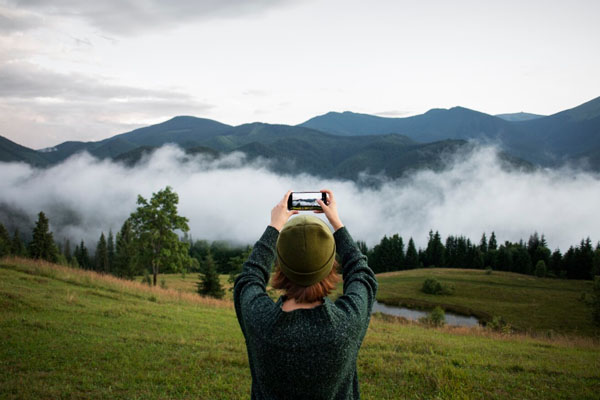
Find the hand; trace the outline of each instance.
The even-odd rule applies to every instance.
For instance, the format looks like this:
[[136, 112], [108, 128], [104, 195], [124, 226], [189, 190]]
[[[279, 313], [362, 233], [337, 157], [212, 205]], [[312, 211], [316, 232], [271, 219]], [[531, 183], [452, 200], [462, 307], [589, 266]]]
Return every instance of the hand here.
[[335, 231], [336, 231], [344, 226], [339, 217], [337, 209], [337, 204], [334, 196], [331, 190], [323, 189], [322, 188], [321, 193], [326, 193], [327, 199], [327, 205], [320, 199], [316, 200], [321, 207], [323, 211], [315, 211], [315, 213], [324, 213]]
[[298, 214], [297, 210], [292, 211], [288, 210], [287, 206], [289, 197], [291, 193], [291, 190], [286, 193], [281, 201], [272, 209], [271, 214], [271, 221], [270, 226], [271, 226], [281, 232], [281, 230], [289, 218], [293, 215]]

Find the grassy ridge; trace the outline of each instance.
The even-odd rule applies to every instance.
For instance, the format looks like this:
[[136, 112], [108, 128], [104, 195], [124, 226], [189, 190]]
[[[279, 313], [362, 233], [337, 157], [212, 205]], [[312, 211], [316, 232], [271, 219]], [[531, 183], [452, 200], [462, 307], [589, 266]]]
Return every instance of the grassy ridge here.
[[[251, 383], [244, 343], [231, 302], [207, 300], [173, 290], [163, 290], [82, 271], [71, 270], [25, 260], [0, 260], [0, 338], [0, 398], [157, 398], [247, 399]], [[415, 325], [406, 325], [374, 317], [359, 356], [358, 366], [363, 397], [369, 399], [424, 398], [461, 399], [546, 398], [550, 399], [595, 398], [600, 388], [600, 346], [591, 339], [569, 338], [541, 340], [517, 335], [503, 336], [476, 329], [428, 329]]]

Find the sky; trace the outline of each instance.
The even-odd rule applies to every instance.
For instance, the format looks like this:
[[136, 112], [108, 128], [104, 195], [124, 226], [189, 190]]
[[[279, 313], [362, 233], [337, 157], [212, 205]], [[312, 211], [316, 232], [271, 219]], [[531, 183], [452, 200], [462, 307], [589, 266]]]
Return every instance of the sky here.
[[336, 0], [108, 0], [100, 1], [52, 0], [0, 0], [0, 135], [37, 150], [69, 140], [94, 141], [181, 115], [194, 115], [234, 125], [251, 122], [296, 124], [330, 111], [350, 111], [395, 117], [419, 114], [433, 108], [466, 107], [493, 114], [523, 111], [547, 115], [577, 106], [600, 95], [600, 23], [600, 2], [593, 0], [569, 1], [433, 1], [380, 0], [376, 1]]

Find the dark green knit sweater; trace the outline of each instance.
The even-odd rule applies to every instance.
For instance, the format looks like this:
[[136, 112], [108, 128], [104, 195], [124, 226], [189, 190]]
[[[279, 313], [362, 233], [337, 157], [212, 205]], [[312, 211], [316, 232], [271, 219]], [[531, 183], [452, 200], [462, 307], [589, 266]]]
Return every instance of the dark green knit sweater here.
[[356, 399], [360, 397], [356, 364], [358, 352], [369, 324], [371, 311], [377, 288], [377, 283], [373, 271], [368, 267], [366, 258], [356, 246], [346, 228], [342, 228], [334, 233], [338, 256], [342, 259], [344, 293], [334, 302], [325, 297], [323, 304], [311, 309], [300, 309], [285, 313], [281, 307], [284, 299], [273, 302], [265, 291], [274, 259], [278, 231], [269, 226], [256, 244], [241, 273], [236, 280], [234, 290], [234, 300], [237, 317], [246, 340], [249, 361], [252, 378], [252, 399]]

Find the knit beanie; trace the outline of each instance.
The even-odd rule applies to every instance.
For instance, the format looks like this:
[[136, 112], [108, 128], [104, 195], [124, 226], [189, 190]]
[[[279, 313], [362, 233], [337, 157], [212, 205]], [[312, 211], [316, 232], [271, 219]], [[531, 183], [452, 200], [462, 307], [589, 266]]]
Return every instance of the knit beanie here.
[[288, 221], [280, 232], [277, 242], [277, 259], [282, 272], [292, 282], [301, 286], [310, 286], [323, 280], [330, 272], [335, 259], [336, 248], [334, 238], [328, 226], [320, 219], [314, 216], [302, 215], [293, 218]]

